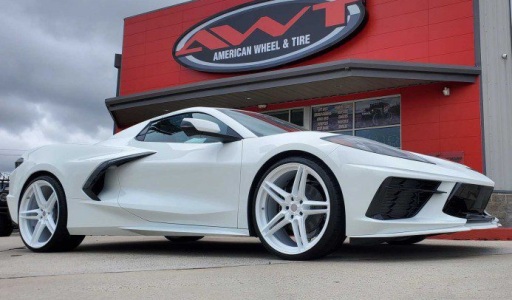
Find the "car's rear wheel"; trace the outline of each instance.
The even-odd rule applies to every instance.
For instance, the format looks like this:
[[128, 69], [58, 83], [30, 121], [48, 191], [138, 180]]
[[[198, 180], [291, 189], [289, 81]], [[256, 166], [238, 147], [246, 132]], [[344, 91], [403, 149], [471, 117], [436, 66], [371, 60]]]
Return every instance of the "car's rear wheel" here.
[[328, 254], [342, 244], [345, 238], [345, 219], [343, 199], [335, 179], [330, 176], [323, 167], [314, 161], [303, 157], [292, 157], [281, 160], [268, 169], [258, 184], [253, 205], [253, 222], [257, 234], [264, 245], [267, 249], [283, 259], [298, 260], [306, 260], [321, 257]]
[[204, 238], [204, 236], [165, 236], [166, 239], [172, 242], [179, 243], [194, 242]]
[[388, 241], [387, 242], [388, 244], [393, 245], [412, 245], [420, 242], [426, 239], [426, 236], [421, 235], [419, 236], [413, 236], [405, 237]]
[[70, 235], [67, 229], [67, 209], [65, 193], [59, 182], [52, 177], [46, 176], [39, 176], [28, 184], [23, 193], [19, 203], [19, 227], [22, 240], [29, 249], [36, 252], [42, 252], [65, 251], [75, 249], [83, 240], [85, 236], [74, 236]]

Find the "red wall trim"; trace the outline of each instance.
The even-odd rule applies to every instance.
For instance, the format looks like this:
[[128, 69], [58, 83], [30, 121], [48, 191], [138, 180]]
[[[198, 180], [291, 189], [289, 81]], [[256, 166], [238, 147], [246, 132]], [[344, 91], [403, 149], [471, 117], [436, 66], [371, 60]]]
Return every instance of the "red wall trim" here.
[[497, 240], [512, 241], [512, 228], [495, 228], [497, 229], [479, 230], [475, 230], [450, 234], [440, 235], [431, 237], [431, 239], [457, 240]]

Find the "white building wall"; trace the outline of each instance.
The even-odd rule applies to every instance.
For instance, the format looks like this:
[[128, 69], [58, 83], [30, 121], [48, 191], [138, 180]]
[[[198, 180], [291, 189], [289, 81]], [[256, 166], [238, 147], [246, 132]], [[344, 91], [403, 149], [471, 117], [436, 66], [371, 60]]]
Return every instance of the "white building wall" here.
[[496, 191], [512, 192], [512, 60], [511, 17], [512, 9], [511, 0], [479, 0], [480, 41], [481, 49], [483, 111], [482, 113], [484, 129], [485, 157], [485, 173], [496, 182]]

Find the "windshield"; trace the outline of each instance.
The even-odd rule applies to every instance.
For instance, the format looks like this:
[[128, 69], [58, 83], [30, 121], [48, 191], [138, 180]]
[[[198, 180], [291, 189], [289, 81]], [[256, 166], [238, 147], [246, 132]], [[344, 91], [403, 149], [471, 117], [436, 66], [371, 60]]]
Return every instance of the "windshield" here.
[[258, 113], [239, 110], [225, 109], [220, 109], [218, 110], [227, 115], [245, 127], [259, 137], [280, 134], [290, 132], [303, 131], [307, 131], [303, 128], [290, 123], [271, 116], [266, 115]]

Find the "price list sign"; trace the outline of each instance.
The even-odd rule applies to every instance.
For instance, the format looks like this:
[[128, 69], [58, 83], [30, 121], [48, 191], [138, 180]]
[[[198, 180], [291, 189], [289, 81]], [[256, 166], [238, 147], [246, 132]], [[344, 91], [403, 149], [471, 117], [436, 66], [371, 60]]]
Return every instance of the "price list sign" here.
[[346, 103], [342, 104], [338, 104], [318, 107], [313, 107], [312, 111], [313, 113], [312, 130], [317, 131], [334, 131], [349, 130], [353, 128], [353, 103]]

